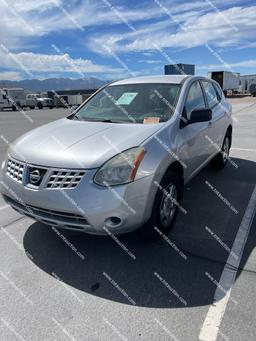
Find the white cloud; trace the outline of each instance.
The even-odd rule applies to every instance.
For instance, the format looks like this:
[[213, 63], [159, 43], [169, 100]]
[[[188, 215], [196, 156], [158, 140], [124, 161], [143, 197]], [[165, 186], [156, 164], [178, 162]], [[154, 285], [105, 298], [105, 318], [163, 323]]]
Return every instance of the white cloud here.
[[[122, 52], [130, 52], [143, 51], [145, 57], [151, 57], [145, 64], [158, 64], [159, 53], [155, 48], [155, 44], [160, 48], [189, 48], [209, 44], [216, 47], [222, 47], [255, 46], [256, 16], [256, 6], [247, 7], [234, 7], [222, 10], [239, 2], [238, 0], [216, 0], [212, 3], [219, 9], [217, 11], [204, 0], [200, 0], [186, 3], [175, 0], [158, 0], [163, 6], [158, 5], [156, 1], [137, 3], [133, 6], [123, 0], [109, 0], [111, 7], [102, 1], [86, 0], [81, 1], [73, 0], [66, 1], [56, 0], [0, 0], [1, 23], [0, 42], [13, 51], [18, 48], [36, 44], [37, 38], [54, 32], [58, 33], [64, 30], [84, 30], [84, 28], [102, 25], [108, 25], [106, 33], [102, 33], [106, 27], [104, 26], [100, 33], [95, 34], [91, 33], [89, 40], [83, 42], [92, 50], [107, 56], [105, 45], [109, 46], [110, 50], [122, 60]], [[105, 65], [96, 64], [92, 60], [84, 58], [72, 58], [67, 54], [59, 54], [55, 51], [44, 53], [23, 52], [26, 50], [20, 48], [21, 52], [12, 54], [14, 58], [0, 50], [1, 67], [17, 72], [16, 77], [21, 73], [33, 74], [77, 73], [79, 77], [88, 73], [102, 73], [106, 75], [119, 76], [127, 74], [125, 69], [115, 61], [117, 68], [110, 68]], [[166, 59], [161, 56], [163, 63]], [[25, 66], [23, 71], [21, 65]]]
[[151, 59], [147, 60], [148, 59], [144, 60], [139, 60], [140, 63], [153, 64], [163, 64], [163, 61], [161, 60], [149, 60]]
[[256, 59], [252, 60], [250, 60], [242, 61], [234, 63], [227, 63], [225, 60], [226, 66], [223, 64], [211, 64], [207, 65], [197, 66], [198, 69], [208, 69], [206, 70], [213, 69], [229, 69], [241, 67], [252, 68], [256, 68]]
[[[144, 51], [154, 49], [154, 44], [161, 48], [175, 47], [178, 48], [190, 48], [199, 46], [210, 43], [214, 46], [223, 47], [228, 46], [232, 47], [241, 44], [248, 43], [255, 40], [256, 22], [256, 6], [249, 7], [235, 7], [225, 10], [220, 13], [211, 9], [213, 11], [200, 16], [196, 12], [186, 20], [183, 14], [181, 22], [182, 26], [178, 26], [174, 31], [173, 26], [173, 21], [164, 19], [161, 23], [151, 25], [147, 24], [135, 32], [130, 32], [122, 34], [109, 34], [93, 37], [94, 44], [89, 41], [89, 46], [98, 52], [102, 52], [101, 47], [103, 43], [109, 46], [111, 50], [115, 52]], [[223, 15], [227, 19], [223, 21]]]
[[[129, 3], [125, 5], [123, 1], [110, 0], [112, 7], [107, 5], [104, 1], [86, 0], [81, 1], [73, 0], [66, 1], [56, 0], [0, 0], [1, 22], [0, 39], [2, 43], [7, 44], [9, 48], [18, 46], [23, 42], [27, 43], [26, 39], [33, 37], [41, 36], [51, 32], [57, 32], [61, 30], [76, 29], [107, 24], [111, 27], [118, 24], [127, 22], [127, 30], [129, 30], [128, 24], [134, 25], [136, 30], [140, 24], [150, 19], [158, 19], [159, 23], [154, 25], [162, 25], [162, 20], [169, 19], [169, 25], [171, 21], [166, 12], [153, 1], [147, 4], [143, 3], [140, 7], [137, 3], [133, 8]], [[190, 3], [181, 3], [177, 0], [158, 0], [169, 10], [172, 15], [177, 16], [177, 20], [189, 20], [190, 16], [193, 19], [195, 13], [199, 14], [203, 12], [209, 11], [209, 6], [206, 1], [201, 0]], [[223, 6], [223, 1], [217, 0], [213, 2], [219, 6]], [[237, 2], [237, 0], [226, 0], [225, 5]]]
[[34, 73], [51, 72], [69, 73], [73, 73], [77, 74], [79, 78], [86, 77], [87, 73], [102, 73], [106, 72], [119, 73], [121, 68], [114, 69], [104, 65], [95, 64], [91, 60], [85, 59], [80, 58], [76, 59], [71, 58], [68, 54], [41, 54], [29, 52], [12, 53], [8, 50], [2, 45], [0, 47], [0, 53], [1, 67], [7, 69], [17, 70], [26, 74], [30, 77], [34, 77]]
[[22, 78], [19, 72], [11, 71], [6, 71], [4, 72], [0, 72], [0, 80], [9, 80], [18, 81], [22, 79]]
[[[162, 16], [162, 10], [152, 8], [136, 9], [130, 9], [119, 5], [115, 7], [116, 11], [110, 8], [102, 1], [87, 0], [81, 1], [71, 0], [67, 2], [59, 0], [19, 0], [15, 1], [9, 0], [0, 0], [0, 11], [2, 14], [1, 20], [0, 41], [5, 44], [10, 48], [21, 44], [21, 42], [25, 42], [28, 38], [41, 36], [53, 32], [57, 32], [61, 30], [72, 30], [92, 26], [107, 24], [112, 25], [122, 23], [122, 17], [129, 22], [154, 18]], [[115, 13], [121, 13], [120, 17]]]

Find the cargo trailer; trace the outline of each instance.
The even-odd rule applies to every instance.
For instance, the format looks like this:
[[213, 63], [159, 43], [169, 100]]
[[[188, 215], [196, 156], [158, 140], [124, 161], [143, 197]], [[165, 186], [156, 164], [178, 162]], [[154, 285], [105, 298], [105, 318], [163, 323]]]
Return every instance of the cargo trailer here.
[[224, 93], [227, 94], [228, 91], [232, 91], [232, 93], [237, 92], [239, 89], [240, 73], [236, 73], [228, 71], [210, 71], [212, 72], [208, 72], [208, 77], [218, 82]]

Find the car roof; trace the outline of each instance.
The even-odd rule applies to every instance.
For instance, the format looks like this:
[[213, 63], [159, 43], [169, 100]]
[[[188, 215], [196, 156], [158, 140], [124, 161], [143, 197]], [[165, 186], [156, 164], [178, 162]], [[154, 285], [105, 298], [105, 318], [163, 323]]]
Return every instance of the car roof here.
[[157, 76], [153, 76], [137, 77], [126, 79], [114, 82], [110, 84], [110, 86], [117, 85], [131, 84], [148, 83], [164, 83], [175, 84], [179, 84], [186, 78], [190, 78], [194, 76], [186, 75], [159, 75]]

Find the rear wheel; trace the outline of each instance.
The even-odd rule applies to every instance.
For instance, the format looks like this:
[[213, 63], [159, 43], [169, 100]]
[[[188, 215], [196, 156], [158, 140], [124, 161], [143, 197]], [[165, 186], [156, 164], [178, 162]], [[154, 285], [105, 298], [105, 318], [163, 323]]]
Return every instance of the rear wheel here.
[[160, 239], [162, 234], [167, 235], [170, 231], [173, 225], [177, 215], [179, 202], [181, 198], [182, 194], [182, 189], [181, 182], [177, 175], [172, 171], [168, 171], [164, 176], [159, 185], [155, 198], [152, 211], [151, 216], [147, 223], [138, 231], [140, 235], [143, 239], [154, 240]]
[[229, 157], [229, 153], [231, 145], [231, 136], [229, 132], [227, 132], [224, 139], [221, 151], [217, 154], [211, 162], [213, 167], [218, 170], [223, 169], [226, 165], [228, 161]]

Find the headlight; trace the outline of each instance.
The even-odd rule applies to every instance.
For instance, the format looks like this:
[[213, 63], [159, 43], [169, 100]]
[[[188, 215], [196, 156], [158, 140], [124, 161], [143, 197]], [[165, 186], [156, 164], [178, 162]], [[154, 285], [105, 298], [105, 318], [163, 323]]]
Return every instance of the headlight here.
[[110, 186], [123, 184], [128, 183], [134, 181], [138, 168], [145, 154], [145, 149], [141, 147], [136, 147], [125, 151], [117, 155], [105, 163], [97, 172], [94, 177], [94, 183], [104, 186]]

